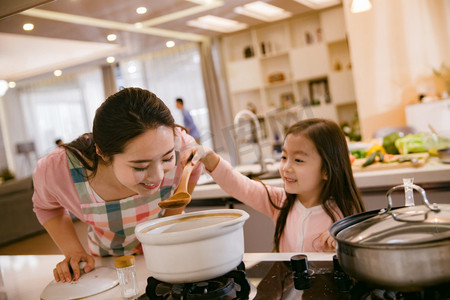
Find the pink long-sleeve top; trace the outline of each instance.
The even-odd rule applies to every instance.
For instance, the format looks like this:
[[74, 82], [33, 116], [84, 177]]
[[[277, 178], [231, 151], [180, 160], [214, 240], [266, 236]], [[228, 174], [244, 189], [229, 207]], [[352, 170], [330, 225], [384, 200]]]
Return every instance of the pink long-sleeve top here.
[[[285, 228], [280, 240], [280, 252], [323, 252], [319, 237], [323, 232], [328, 231], [333, 222], [321, 205], [308, 208], [304, 207], [300, 201], [296, 201], [287, 218]], [[252, 180], [236, 171], [232, 169], [230, 164], [221, 158], [216, 168], [210, 174], [218, 185], [220, 185], [222, 189], [236, 199], [264, 214], [270, 217], [275, 223], [280, 211], [271, 205], [266, 189], [261, 182]], [[267, 189], [273, 202], [280, 208], [286, 199], [286, 194], [284, 188], [271, 186], [267, 186]], [[337, 220], [342, 219], [343, 215], [335, 203], [336, 202], [332, 202], [332, 209]]]
[[[80, 199], [76, 189], [69, 169], [67, 156], [64, 148], [59, 147], [43, 158], [39, 160], [33, 175], [34, 187], [34, 193], [33, 197], [34, 211], [41, 224], [59, 215], [68, 214], [69, 211], [81, 221], [86, 221], [82, 212]], [[189, 145], [195, 143], [194, 138], [178, 128], [175, 128], [175, 135], [181, 142], [175, 144], [175, 152], [181, 152]], [[183, 168], [180, 163], [177, 163], [175, 177], [173, 180], [169, 180], [170, 185], [178, 186]], [[196, 182], [201, 174], [202, 170], [199, 163], [191, 174], [189, 182]], [[155, 210], [157, 214], [160, 210], [158, 206]]]

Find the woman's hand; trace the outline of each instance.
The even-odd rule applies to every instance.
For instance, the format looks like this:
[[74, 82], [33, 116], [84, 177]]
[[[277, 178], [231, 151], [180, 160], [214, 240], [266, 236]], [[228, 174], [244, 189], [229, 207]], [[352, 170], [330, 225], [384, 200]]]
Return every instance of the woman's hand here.
[[324, 252], [333, 252], [336, 250], [336, 246], [334, 238], [333, 239], [328, 231], [326, 231], [319, 235], [320, 239], [320, 244]]
[[62, 282], [68, 282], [72, 281], [72, 273], [73, 275], [73, 280], [76, 281], [79, 279], [81, 274], [80, 265], [81, 262], [87, 262], [83, 269], [83, 271], [87, 273], [91, 271], [95, 268], [95, 261], [93, 257], [85, 252], [83, 253], [74, 253], [66, 256], [64, 260], [58, 263], [53, 271], [54, 277], [57, 282], [61, 281]]
[[191, 163], [195, 165], [199, 160], [203, 163], [207, 171], [212, 172], [216, 167], [220, 160], [219, 155], [214, 152], [211, 148], [204, 146], [200, 145], [196, 145], [195, 147], [188, 148], [184, 151], [182, 153], [180, 158], [182, 165], [185, 165], [189, 157], [193, 154], [194, 156]]

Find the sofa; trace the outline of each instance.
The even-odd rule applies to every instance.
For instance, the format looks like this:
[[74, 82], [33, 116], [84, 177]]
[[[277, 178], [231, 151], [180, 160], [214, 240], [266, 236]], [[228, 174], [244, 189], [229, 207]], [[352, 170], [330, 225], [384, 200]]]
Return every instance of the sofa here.
[[1, 227], [0, 234], [0, 245], [4, 245], [34, 234], [45, 231], [44, 227], [39, 223], [33, 211], [32, 197], [33, 193], [33, 184], [31, 176], [26, 178], [8, 181], [0, 185], [0, 223]]

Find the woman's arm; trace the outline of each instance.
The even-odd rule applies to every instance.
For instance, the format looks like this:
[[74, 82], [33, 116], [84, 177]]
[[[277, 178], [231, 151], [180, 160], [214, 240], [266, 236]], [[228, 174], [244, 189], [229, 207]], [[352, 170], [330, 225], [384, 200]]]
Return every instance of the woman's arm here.
[[69, 282], [72, 280], [70, 269], [72, 269], [75, 281], [79, 279], [80, 275], [79, 263], [83, 261], [87, 263], [84, 269], [85, 273], [94, 269], [95, 265], [94, 258], [86, 252], [78, 238], [70, 215], [64, 214], [53, 218], [42, 224], [66, 258], [58, 264], [54, 270], [54, 276], [56, 281]]

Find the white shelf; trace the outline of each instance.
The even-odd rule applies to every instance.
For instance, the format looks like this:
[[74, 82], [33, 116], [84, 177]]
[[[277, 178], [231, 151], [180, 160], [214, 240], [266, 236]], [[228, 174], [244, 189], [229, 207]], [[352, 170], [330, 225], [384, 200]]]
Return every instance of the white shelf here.
[[328, 64], [328, 58], [327, 49], [324, 44], [315, 44], [291, 50], [290, 55], [293, 77], [294, 80], [304, 80], [321, 77], [325, 77], [329, 71]]
[[254, 58], [244, 60], [234, 61], [227, 63], [227, 69], [229, 89], [233, 92], [245, 91], [253, 89], [262, 87], [261, 74], [261, 65], [258, 59]]
[[[262, 115], [271, 122], [278, 117], [287, 119], [283, 121], [282, 127], [290, 125], [285, 123], [294, 122], [304, 116], [329, 118], [339, 123], [357, 111], [350, 57], [347, 43], [343, 11], [342, 7], [337, 7], [330, 9], [304, 15], [251, 29], [224, 37], [222, 42], [233, 114], [243, 109], [248, 109], [248, 104], [256, 106], [257, 115]], [[328, 86], [328, 95], [324, 94], [320, 85], [316, 92], [316, 100], [320, 101], [319, 105], [311, 106], [311, 84], [318, 80], [325, 80]], [[269, 76], [282, 73], [285, 79], [275, 82], [269, 82]], [[294, 98], [294, 103], [287, 107], [283, 106], [288, 102], [281, 99], [287, 95], [289, 99]], [[253, 51], [253, 56], [245, 59], [245, 49], [250, 47]], [[269, 127], [268, 139], [273, 138], [273, 133]], [[264, 43], [264, 54], [262, 47]]]
[[328, 43], [347, 39], [346, 38], [345, 24], [344, 13], [342, 7], [338, 7], [321, 12], [320, 16], [320, 20], [322, 31], [324, 41], [328, 42]]
[[333, 72], [328, 75], [330, 93], [333, 97], [332, 96], [333, 103], [337, 105], [341, 104], [345, 104], [352, 103], [356, 102], [354, 89], [353, 76], [351, 70], [344, 70], [339, 72]]

